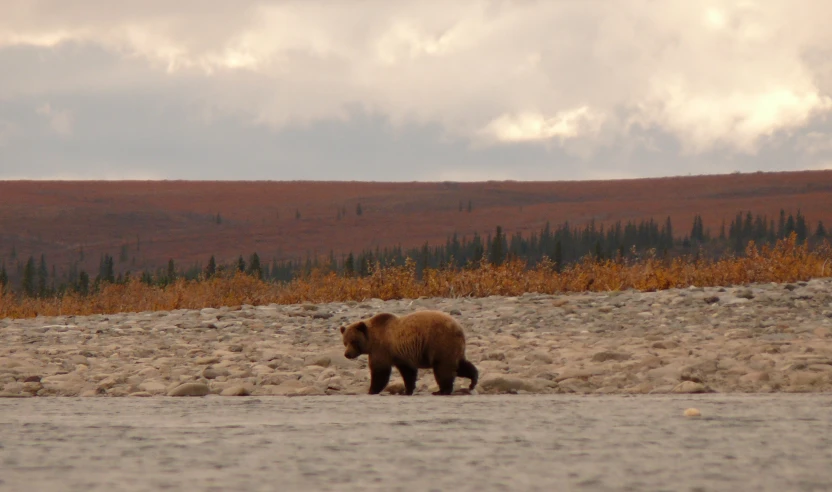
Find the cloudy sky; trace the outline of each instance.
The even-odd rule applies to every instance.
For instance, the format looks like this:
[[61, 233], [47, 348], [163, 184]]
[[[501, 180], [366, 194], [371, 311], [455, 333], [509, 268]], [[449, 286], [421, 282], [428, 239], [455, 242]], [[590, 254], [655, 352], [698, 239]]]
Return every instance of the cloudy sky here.
[[2, 0], [0, 14], [0, 179], [321, 179], [389, 181], [589, 179], [832, 168], [832, 3], [827, 0], [459, 0], [449, 1], [315, 0], [196, 0], [115, 2], [111, 0]]

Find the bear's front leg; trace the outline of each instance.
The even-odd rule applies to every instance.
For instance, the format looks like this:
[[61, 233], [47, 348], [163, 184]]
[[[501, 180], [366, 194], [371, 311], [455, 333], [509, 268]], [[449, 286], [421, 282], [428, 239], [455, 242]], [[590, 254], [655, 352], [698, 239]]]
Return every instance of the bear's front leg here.
[[371, 380], [369, 392], [370, 395], [378, 394], [387, 386], [392, 372], [392, 365], [370, 359], [369, 364], [371, 375]]
[[405, 387], [405, 395], [412, 395], [415, 390], [418, 377], [418, 370], [403, 364], [398, 364], [396, 366], [403, 379]]

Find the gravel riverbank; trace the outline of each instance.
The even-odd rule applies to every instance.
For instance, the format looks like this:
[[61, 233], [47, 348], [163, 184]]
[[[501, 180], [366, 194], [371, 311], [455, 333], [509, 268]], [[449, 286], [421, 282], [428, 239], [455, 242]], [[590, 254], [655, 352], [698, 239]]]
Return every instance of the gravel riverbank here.
[[[319, 395], [365, 394], [370, 383], [365, 357], [353, 362], [344, 358], [338, 326], [384, 311], [401, 314], [421, 309], [436, 309], [453, 314], [467, 331], [469, 359], [481, 370], [477, 393], [571, 393], [628, 394], [722, 392], [832, 392], [832, 278], [787, 284], [760, 284], [722, 288], [688, 288], [646, 293], [633, 291], [555, 295], [528, 294], [518, 297], [448, 298], [293, 305], [240, 306], [231, 308], [0, 320], [0, 395], [8, 397], [46, 396]], [[436, 386], [430, 371], [421, 370], [416, 394], [428, 395]], [[403, 387], [395, 369], [388, 389], [395, 393]], [[469, 380], [457, 379], [457, 388], [466, 387]]]

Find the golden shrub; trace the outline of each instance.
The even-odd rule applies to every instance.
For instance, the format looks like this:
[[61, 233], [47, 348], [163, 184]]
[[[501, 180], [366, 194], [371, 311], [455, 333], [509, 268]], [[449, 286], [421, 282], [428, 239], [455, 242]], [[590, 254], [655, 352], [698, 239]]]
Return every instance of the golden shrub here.
[[319, 303], [378, 298], [385, 300], [402, 298], [519, 295], [527, 292], [556, 293], [634, 289], [648, 291], [691, 286], [723, 286], [762, 282], [790, 282], [824, 276], [832, 269], [832, 250], [827, 243], [811, 252], [806, 244], [798, 245], [794, 234], [771, 247], [749, 244], [743, 257], [728, 256], [717, 260], [676, 258], [668, 262], [650, 255], [638, 261], [594, 260], [589, 258], [556, 272], [551, 261], [544, 261], [529, 270], [523, 261], [511, 260], [499, 266], [484, 262], [471, 269], [446, 268], [425, 270], [420, 279], [412, 259], [402, 266], [383, 267], [377, 264], [367, 277], [346, 277], [319, 270], [282, 285], [271, 284], [238, 272], [232, 276], [188, 281], [181, 279], [165, 287], [149, 286], [134, 278], [125, 284], [105, 284], [97, 293], [87, 296], [71, 293], [44, 299], [20, 297], [8, 292], [0, 294], [0, 317], [20, 318], [41, 315], [84, 315], [96, 313], [129, 312], [263, 304]]

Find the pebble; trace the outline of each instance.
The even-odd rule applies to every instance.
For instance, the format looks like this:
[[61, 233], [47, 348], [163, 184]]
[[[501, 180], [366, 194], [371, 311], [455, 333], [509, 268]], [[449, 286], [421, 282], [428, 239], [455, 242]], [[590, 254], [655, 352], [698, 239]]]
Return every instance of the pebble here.
[[[793, 283], [675, 289], [653, 292], [628, 291], [477, 298], [430, 298], [317, 304], [246, 306], [104, 315], [0, 319], [0, 397], [95, 396], [287, 396], [367, 393], [369, 381], [366, 356], [353, 361], [344, 357], [339, 326], [382, 311], [403, 314], [424, 308], [451, 313], [464, 327], [468, 341], [467, 356], [480, 370], [479, 394], [566, 393], [588, 394], [821, 392], [832, 392], [832, 278]], [[429, 394], [437, 389], [431, 370], [420, 370], [415, 394]], [[386, 395], [404, 391], [400, 376], [394, 369]], [[470, 381], [460, 378], [455, 386], [462, 395]]]
[[185, 383], [178, 386], [168, 392], [168, 396], [204, 396], [211, 393], [210, 388], [206, 385], [202, 383]]
[[697, 417], [701, 416], [701, 411], [696, 408], [689, 408], [684, 411], [684, 416], [689, 417]]

